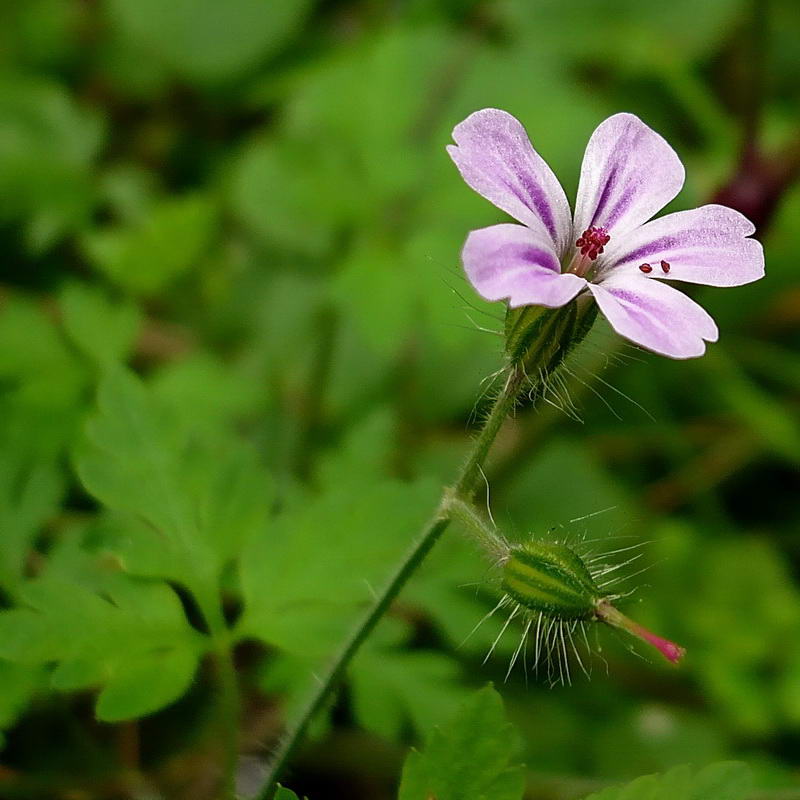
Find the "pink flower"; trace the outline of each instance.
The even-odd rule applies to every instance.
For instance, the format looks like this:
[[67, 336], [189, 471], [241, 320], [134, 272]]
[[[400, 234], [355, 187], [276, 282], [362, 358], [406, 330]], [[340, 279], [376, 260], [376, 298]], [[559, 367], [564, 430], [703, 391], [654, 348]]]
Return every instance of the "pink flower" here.
[[474, 113], [455, 127], [448, 151], [469, 186], [522, 224], [499, 224], [470, 232], [461, 254], [467, 276], [479, 294], [488, 300], [506, 299], [511, 307], [534, 305], [557, 307], [566, 304], [582, 292], [591, 292], [604, 315], [620, 335], [650, 350], [674, 358], [691, 358], [705, 353], [705, 341], [717, 341], [719, 331], [710, 315], [689, 297], [664, 282], [674, 280], [717, 286], [736, 286], [754, 281], [765, 275], [762, 245], [750, 238], [755, 226], [739, 212], [721, 205], [707, 205], [649, 220], [678, 194], [684, 182], [684, 167], [671, 145], [634, 115], [620, 112], [601, 123], [591, 136], [584, 156], [573, 218], [564, 191], [551, 169], [534, 149], [519, 121], [502, 110], [486, 109]]

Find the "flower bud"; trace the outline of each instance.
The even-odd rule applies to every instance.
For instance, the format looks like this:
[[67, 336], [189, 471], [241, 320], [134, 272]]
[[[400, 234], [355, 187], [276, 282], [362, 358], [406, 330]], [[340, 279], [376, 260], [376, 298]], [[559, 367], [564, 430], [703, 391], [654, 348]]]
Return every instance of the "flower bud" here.
[[502, 590], [528, 611], [543, 613], [548, 616], [566, 621], [591, 618], [602, 596], [586, 565], [572, 549], [563, 544], [532, 541], [521, 547], [512, 549], [503, 567]]
[[[537, 657], [540, 649], [538, 638], [540, 634], [556, 649], [558, 659], [563, 658], [566, 670], [566, 641], [570, 642], [577, 657], [573, 634], [579, 626], [585, 630], [585, 624], [598, 621], [627, 632], [654, 647], [670, 662], [677, 663], [685, 653], [683, 648], [656, 635], [624, 615], [612, 604], [617, 596], [609, 595], [602, 588], [601, 577], [609, 568], [599, 564], [599, 559], [586, 560], [567, 544], [556, 542], [533, 541], [510, 548], [502, 564], [501, 588], [504, 593], [501, 603], [513, 606], [512, 617], [522, 613], [529, 621], [526, 632], [531, 628], [530, 621], [536, 620]], [[564, 654], [557, 652], [561, 646]]]

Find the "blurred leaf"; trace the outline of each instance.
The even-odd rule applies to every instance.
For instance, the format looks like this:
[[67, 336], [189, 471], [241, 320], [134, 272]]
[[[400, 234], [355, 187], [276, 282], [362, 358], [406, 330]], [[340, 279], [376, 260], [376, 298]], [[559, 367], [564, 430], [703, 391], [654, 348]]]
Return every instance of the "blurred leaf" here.
[[703, 370], [712, 372], [712, 384], [719, 399], [772, 450], [796, 465], [800, 463], [800, 427], [795, 416], [788, 412], [778, 400], [758, 387], [735, 362], [720, 349], [716, 348], [703, 359]]
[[173, 578], [194, 590], [201, 604], [215, 603], [221, 569], [239, 554], [242, 542], [250, 536], [263, 537], [268, 513], [269, 484], [249, 450], [233, 442], [197, 442], [173, 411], [160, 405], [133, 375], [120, 369], [110, 370], [99, 388], [98, 411], [87, 425], [87, 437], [77, 456], [77, 470], [86, 487], [109, 508], [123, 515], [116, 549], [128, 569], [139, 574]]
[[51, 462], [28, 463], [19, 459], [13, 451], [5, 451], [0, 456], [0, 587], [13, 594], [25, 574], [27, 561], [32, 544], [41, 531], [41, 527], [57, 513], [64, 490], [64, 481], [60, 470]]
[[44, 577], [30, 582], [21, 591], [22, 607], [0, 612], [0, 657], [31, 666], [58, 661], [52, 680], [54, 688], [67, 692], [102, 685], [96, 708], [98, 718], [107, 721], [127, 719], [148, 714], [174, 701], [188, 688], [203, 648], [201, 636], [188, 625], [179, 599], [167, 585], [140, 583], [119, 574], [108, 582], [101, 596], [76, 584]]
[[351, 483], [342, 478], [341, 484], [315, 497], [308, 497], [283, 513], [273, 522], [269, 536], [255, 534], [247, 544], [241, 560], [241, 579], [246, 608], [238, 628], [241, 636], [253, 636], [302, 655], [325, 655], [342, 638], [359, 608], [370, 601], [434, 508], [439, 490], [430, 483], [406, 484], [380, 479], [367, 482], [356, 479]]
[[[431, 104], [441, 87], [445, 87], [456, 58], [461, 53], [458, 39], [445, 28], [397, 26], [336, 52], [329, 60], [322, 61], [295, 94], [289, 106], [284, 130], [288, 136], [311, 147], [328, 148], [331, 141], [346, 154], [347, 172], [342, 174], [344, 191], [352, 184], [358, 186], [361, 212], [375, 217], [375, 223], [394, 225], [403, 207], [392, 209], [376, 204], [395, 199], [416, 185], [423, 176], [423, 166], [434, 154], [424, 146]], [[444, 158], [438, 150], [434, 157]]]
[[491, 687], [486, 687], [475, 694], [463, 704], [452, 720], [443, 726], [434, 728], [423, 752], [412, 751], [406, 760], [398, 796], [400, 800], [429, 800], [432, 796], [438, 800], [521, 800], [524, 786], [523, 768], [510, 765], [518, 746], [516, 733], [506, 719], [501, 698]]
[[3, 390], [0, 394], [0, 441], [5, 448], [17, 451], [26, 461], [36, 456], [49, 460], [70, 441], [76, 430], [86, 386], [86, 376], [83, 369], [60, 335], [56, 326], [43, 310], [30, 300], [12, 296], [0, 312], [0, 378]]
[[541, 536], [551, 527], [580, 533], [588, 538], [605, 537], [613, 544], [614, 536], [635, 534], [631, 527], [630, 502], [621, 486], [594, 456], [576, 439], [553, 439], [529, 457], [528, 461], [517, 465], [507, 493], [507, 508], [517, 526], [522, 525], [534, 535]]
[[323, 457], [319, 477], [323, 489], [317, 494], [301, 494], [273, 521], [269, 535], [255, 535], [246, 545], [241, 561], [241, 584], [246, 606], [238, 627], [239, 635], [257, 637], [306, 658], [325, 657], [346, 633], [359, 609], [372, 599], [435, 507], [439, 493], [438, 486], [428, 481], [405, 483], [383, 477], [389, 466], [382, 458], [391, 437], [390, 418], [379, 413], [355, 428], [339, 448]]
[[283, 786], [279, 786], [275, 795], [275, 800], [299, 800], [298, 796], [291, 790]]
[[348, 179], [349, 167], [340, 148], [322, 148], [286, 139], [273, 139], [260, 138], [247, 145], [235, 161], [229, 183], [229, 200], [239, 221], [263, 244], [283, 247], [310, 256], [322, 256], [335, 244], [337, 234], [356, 214], [355, 208], [364, 198], [356, 193], [356, 186]]
[[259, 62], [279, 49], [301, 25], [313, 0], [238, 0], [175, 0], [165, 3], [155, 0], [107, 0], [112, 20], [135, 42], [147, 52], [183, 76], [200, 83], [214, 83], [233, 79], [257, 66]]
[[126, 361], [133, 347], [141, 325], [141, 314], [136, 305], [129, 301], [113, 302], [99, 289], [86, 284], [70, 283], [63, 289], [60, 299], [65, 329], [68, 335], [81, 350], [100, 365], [108, 365]]
[[[699, 8], [690, 0], [679, 0], [666, 4], [645, 4], [630, 0], [604, 0], [601, 4], [561, 3], [556, 0], [539, 0], [533, 5], [522, 0], [502, 0], [508, 14], [508, 22], [516, 30], [521, 29], [547, 48], [562, 53], [566, 50], [572, 56], [601, 59], [614, 65], [640, 71], [655, 63], [690, 57], [704, 52], [718, 43], [741, 12], [743, 3], [738, 0], [711, 0]], [[679, 41], [666, 41], [664, 31], [686, 31]]]
[[5, 76], [0, 81], [0, 206], [0, 220], [23, 221], [27, 243], [36, 254], [49, 248], [64, 234], [88, 223], [92, 203], [90, 168], [102, 141], [102, 126], [98, 117], [84, 111], [62, 87], [44, 81]]
[[439, 721], [450, 716], [459, 700], [463, 700], [465, 689], [457, 683], [461, 671], [456, 661], [435, 650], [403, 650], [397, 641], [385, 643], [377, 630], [361, 651], [350, 669], [350, 687], [355, 718], [363, 726], [391, 741], [399, 741], [409, 720], [417, 732], [423, 734]]
[[735, 762], [723, 762], [706, 767], [695, 773], [688, 767], [678, 767], [660, 776], [654, 775], [641, 777], [624, 786], [610, 788], [590, 795], [585, 800], [675, 800], [679, 797], [683, 800], [743, 800], [748, 796], [751, 783], [750, 771], [746, 765]]
[[27, 665], [21, 665], [0, 659], [0, 684], [4, 688], [0, 695], [0, 750], [4, 745], [4, 738], [1, 732], [11, 727], [22, 713], [42, 683], [42, 672]]
[[202, 258], [213, 239], [217, 226], [216, 208], [209, 198], [201, 195], [196, 195], [164, 200], [153, 207], [151, 213], [141, 221], [125, 226], [116, 226], [88, 233], [84, 239], [85, 252], [93, 265], [118, 285], [136, 294], [149, 295], [162, 289]]
[[154, 398], [162, 405], [180, 412], [181, 424], [188, 429], [201, 430], [229, 429], [240, 421], [242, 417], [256, 408], [263, 392], [262, 386], [211, 354], [204, 351], [164, 365], [153, 375], [150, 384]]
[[23, 3], [0, 3], [0, 58], [8, 67], [17, 68], [21, 66], [36, 68], [58, 67], [76, 54], [78, 44], [76, 34], [80, 13], [71, 0], [29, 0]]

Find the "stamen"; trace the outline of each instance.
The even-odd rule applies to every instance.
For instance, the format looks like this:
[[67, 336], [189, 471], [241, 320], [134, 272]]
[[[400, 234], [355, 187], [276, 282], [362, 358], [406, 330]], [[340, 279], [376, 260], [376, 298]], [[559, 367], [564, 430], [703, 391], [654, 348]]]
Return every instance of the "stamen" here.
[[651, 265], [647, 263], [643, 263], [643, 264], [639, 266], [640, 271], [646, 274], [648, 274], [652, 272], [652, 267]]
[[594, 260], [604, 251], [604, 247], [610, 240], [610, 236], [605, 227], [598, 227], [592, 226], [583, 232], [583, 233], [576, 242], [576, 247], [579, 248], [581, 255], [588, 257], [590, 260]]
[[665, 274], [668, 274], [670, 270], [670, 264], [666, 261], [661, 259], [660, 264], [660, 265], [662, 269]]

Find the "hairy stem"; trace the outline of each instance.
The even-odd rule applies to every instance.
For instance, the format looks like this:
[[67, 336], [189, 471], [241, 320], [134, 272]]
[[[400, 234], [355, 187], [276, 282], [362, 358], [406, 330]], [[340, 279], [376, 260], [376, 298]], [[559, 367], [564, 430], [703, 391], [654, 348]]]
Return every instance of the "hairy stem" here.
[[471, 537], [477, 542], [485, 553], [492, 556], [497, 560], [504, 560], [508, 552], [508, 546], [493, 524], [485, 518], [471, 502], [468, 502], [453, 494], [448, 503], [449, 519], [460, 523]]
[[474, 492], [481, 474], [482, 466], [488, 454], [489, 450], [506, 418], [512, 411], [516, 402], [525, 376], [523, 371], [519, 366], [513, 365], [506, 372], [504, 385], [488, 414], [457, 479], [453, 492], [455, 496], [470, 499]]
[[261, 788], [253, 796], [253, 800], [271, 800], [277, 788], [277, 782], [297, 748], [314, 715], [323, 705], [330, 692], [342, 676], [354, 655], [382, 617], [408, 580], [420, 565], [455, 515], [463, 518], [467, 512], [469, 500], [474, 493], [482, 472], [482, 466], [503, 422], [513, 408], [521, 388], [524, 375], [518, 367], [511, 366], [507, 369], [503, 387], [494, 402], [475, 440], [454, 487], [445, 490], [437, 509], [393, 574], [349, 634], [298, 711], [295, 722], [283, 738], [273, 758]]

